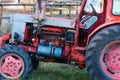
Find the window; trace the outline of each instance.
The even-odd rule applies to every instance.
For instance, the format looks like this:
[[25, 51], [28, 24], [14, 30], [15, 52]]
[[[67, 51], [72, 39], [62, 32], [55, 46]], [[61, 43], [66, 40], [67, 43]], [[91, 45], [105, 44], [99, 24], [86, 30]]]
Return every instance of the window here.
[[103, 9], [103, 0], [87, 0], [87, 3], [86, 3], [84, 11], [88, 12], [92, 12], [92, 10], [91, 3], [95, 9], [97, 13], [101, 13]]
[[112, 13], [115, 15], [120, 15], [120, 0], [113, 0], [113, 6]]
[[83, 23], [85, 25], [85, 29], [89, 29], [98, 19], [99, 18], [95, 16], [91, 16], [90, 18]]

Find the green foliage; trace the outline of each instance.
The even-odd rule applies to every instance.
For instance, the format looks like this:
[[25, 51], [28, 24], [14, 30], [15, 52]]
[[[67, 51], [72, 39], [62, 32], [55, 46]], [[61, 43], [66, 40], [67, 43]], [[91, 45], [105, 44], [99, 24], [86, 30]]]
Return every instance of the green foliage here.
[[89, 80], [89, 77], [86, 71], [87, 70], [81, 70], [77, 67], [69, 65], [63, 64], [49, 63], [41, 63], [40, 67], [35, 72], [34, 70], [30, 76], [29, 80]]

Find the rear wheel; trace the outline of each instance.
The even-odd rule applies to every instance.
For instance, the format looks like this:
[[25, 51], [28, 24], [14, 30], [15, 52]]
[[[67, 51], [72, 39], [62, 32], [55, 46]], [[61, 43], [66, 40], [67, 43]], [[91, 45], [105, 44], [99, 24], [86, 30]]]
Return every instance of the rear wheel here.
[[17, 79], [21, 78], [22, 79], [28, 77], [29, 74], [32, 69], [32, 64], [30, 56], [21, 48], [16, 46], [7, 46], [3, 47], [0, 51], [0, 80], [3, 79], [9, 79], [7, 80], [13, 79]]
[[120, 80], [120, 26], [118, 25], [114, 26], [113, 26], [103, 29], [105, 30], [102, 30], [95, 35], [91, 41], [87, 49], [86, 56], [86, 66], [90, 76], [91, 76], [92, 80]]

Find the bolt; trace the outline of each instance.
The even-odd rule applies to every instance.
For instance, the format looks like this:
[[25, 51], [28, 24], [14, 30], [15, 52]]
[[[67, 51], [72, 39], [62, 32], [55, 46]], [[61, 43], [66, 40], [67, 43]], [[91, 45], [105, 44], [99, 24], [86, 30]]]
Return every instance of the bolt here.
[[17, 64], [20, 65], [20, 63]]
[[116, 59], [116, 56], [113, 56], [113, 59]]
[[109, 62], [112, 64], [113, 62], [114, 61]]
[[17, 68], [17, 66], [14, 67]]
[[13, 65], [10, 65], [10, 67], [13, 67]]
[[111, 62], [116, 63], [116, 61], [114, 60]]
[[116, 67], [120, 66], [118, 65], [120, 64], [116, 64]]
[[120, 58], [118, 58], [118, 61], [120, 61]]
[[116, 53], [116, 56], [119, 56], [119, 53]]

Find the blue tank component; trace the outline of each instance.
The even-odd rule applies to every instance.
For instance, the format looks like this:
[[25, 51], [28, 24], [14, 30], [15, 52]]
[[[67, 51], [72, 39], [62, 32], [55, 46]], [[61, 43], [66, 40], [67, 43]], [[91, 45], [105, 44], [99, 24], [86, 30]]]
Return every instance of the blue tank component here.
[[54, 52], [54, 56], [57, 57], [61, 57], [62, 52], [62, 48], [57, 48], [59, 47], [55, 48], [53, 52]]
[[55, 47], [50, 45], [50, 46], [39, 45], [38, 47], [37, 54], [40, 55], [49, 57], [53, 57], [60, 58], [62, 54], [62, 48], [60, 47]]
[[50, 54], [52, 49], [53, 48], [49, 46], [39, 45], [37, 52], [38, 55], [50, 56], [52, 54]]

